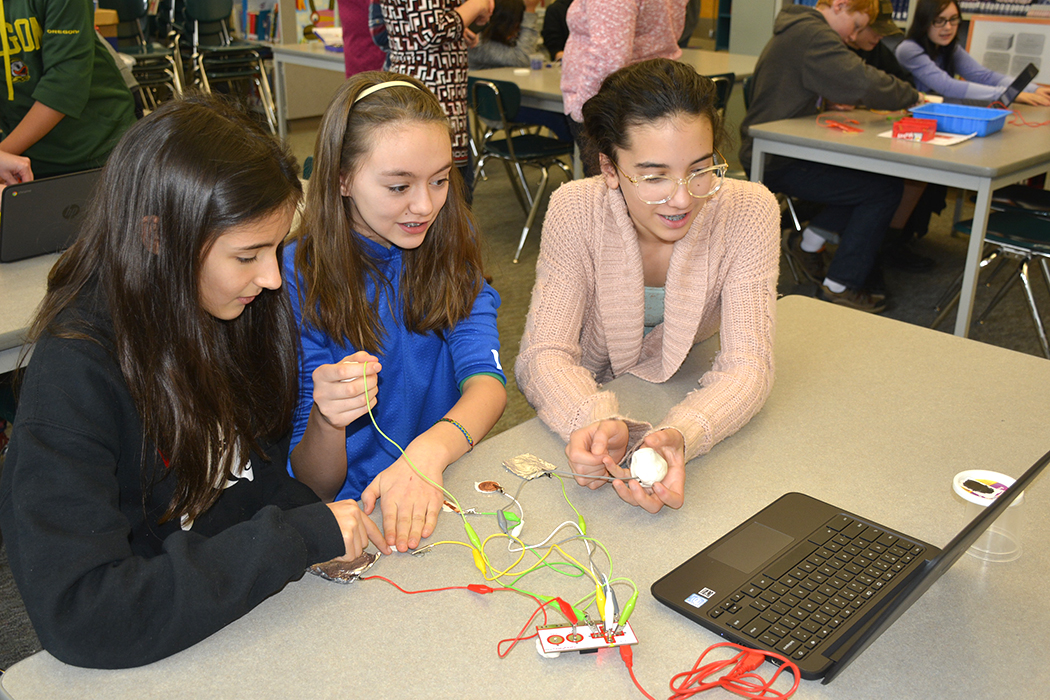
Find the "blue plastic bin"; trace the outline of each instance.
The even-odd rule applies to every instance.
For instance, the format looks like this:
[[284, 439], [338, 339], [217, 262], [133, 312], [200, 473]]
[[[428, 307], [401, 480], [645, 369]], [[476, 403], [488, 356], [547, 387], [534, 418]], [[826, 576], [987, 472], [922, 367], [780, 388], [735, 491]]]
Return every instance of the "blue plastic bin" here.
[[940, 104], [928, 103], [910, 110], [915, 116], [935, 119], [938, 125], [937, 130], [942, 132], [958, 134], [968, 134], [975, 133], [982, 137], [995, 133], [1003, 128], [1006, 118], [1011, 114], [1010, 110], [960, 105], [945, 103]]

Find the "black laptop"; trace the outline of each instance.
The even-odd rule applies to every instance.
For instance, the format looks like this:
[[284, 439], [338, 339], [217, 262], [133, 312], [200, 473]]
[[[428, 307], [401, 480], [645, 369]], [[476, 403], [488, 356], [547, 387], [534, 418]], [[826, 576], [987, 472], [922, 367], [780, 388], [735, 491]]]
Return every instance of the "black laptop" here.
[[957, 98], [944, 98], [944, 103], [957, 104], [971, 106], [1005, 108], [1010, 106], [1021, 92], [1032, 82], [1039, 72], [1037, 67], [1033, 63], [1029, 63], [999, 97], [990, 103], [984, 100]]
[[85, 171], [6, 186], [0, 194], [0, 262], [5, 263], [59, 251], [68, 247], [76, 237], [100, 174], [100, 169]]
[[655, 599], [725, 638], [745, 646], [777, 652], [794, 661], [804, 679], [830, 682], [937, 580], [1035, 478], [1050, 461], [1049, 451], [942, 549], [800, 493], [788, 493], [650, 586]]

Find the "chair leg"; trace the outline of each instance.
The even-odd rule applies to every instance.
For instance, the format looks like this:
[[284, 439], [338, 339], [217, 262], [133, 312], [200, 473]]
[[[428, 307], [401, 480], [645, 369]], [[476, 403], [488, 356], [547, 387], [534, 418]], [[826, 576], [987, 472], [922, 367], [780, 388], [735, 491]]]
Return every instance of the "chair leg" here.
[[256, 63], [258, 70], [258, 81], [260, 89], [260, 96], [267, 121], [273, 135], [277, 136], [278, 134], [275, 103], [270, 88], [264, 61], [260, 58]]
[[534, 198], [529, 190], [527, 181], [521, 163], [515, 161], [514, 166], [516, 171], [524, 193], [530, 210], [534, 205]]
[[541, 171], [541, 179], [535, 195], [532, 199], [532, 204], [516, 251], [513, 259], [513, 263], [517, 263], [521, 252], [530, 229], [533, 224], [549, 179], [549, 167], [543, 167]]
[[1022, 258], [1014, 272], [1006, 282], [1001, 286], [977, 321], [979, 324], [983, 324], [990, 313], [1005, 296], [1008, 291], [1013, 287], [1024, 272], [1026, 273], [1027, 262], [1027, 258]]
[[789, 253], [789, 242], [791, 235], [791, 229], [786, 229], [782, 230], [781, 245], [783, 256], [787, 262], [789, 270], [796, 285], [801, 284], [802, 280], [797, 269], [794, 261], [792, 257]]
[[523, 194], [521, 183], [513, 169], [508, 161], [501, 160], [507, 174], [509, 180], [521, 207], [526, 214], [531, 209], [531, 196], [527, 190]]
[[210, 83], [205, 70], [203, 57], [200, 55], [197, 56], [197, 68], [199, 71], [202, 89], [206, 93], [210, 93], [212, 92]]
[[[929, 328], [936, 329], [943, 321], [955, 306], [958, 302], [961, 294], [961, 284], [964, 273], [960, 272], [953, 282], [945, 291], [939, 299], [935, 307], [940, 312]], [[998, 258], [999, 253], [998, 250], [994, 250], [985, 256], [979, 263], [978, 274], [993, 261]]]
[[1019, 275], [1028, 303], [1029, 308], [1040, 342], [1043, 353], [1046, 358], [1050, 360], [1050, 343], [1048, 343], [1047, 337], [1034, 296], [1028, 270], [1028, 264], [1029, 260], [1025, 259], [1022, 263]]

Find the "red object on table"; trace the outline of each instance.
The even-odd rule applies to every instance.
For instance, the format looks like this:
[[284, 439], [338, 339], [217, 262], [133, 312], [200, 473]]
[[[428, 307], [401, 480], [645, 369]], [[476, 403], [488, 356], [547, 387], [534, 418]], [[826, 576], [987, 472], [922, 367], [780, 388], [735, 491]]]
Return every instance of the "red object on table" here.
[[937, 120], [911, 117], [904, 117], [893, 124], [893, 137], [917, 141], [928, 141], [934, 138], [937, 127]]

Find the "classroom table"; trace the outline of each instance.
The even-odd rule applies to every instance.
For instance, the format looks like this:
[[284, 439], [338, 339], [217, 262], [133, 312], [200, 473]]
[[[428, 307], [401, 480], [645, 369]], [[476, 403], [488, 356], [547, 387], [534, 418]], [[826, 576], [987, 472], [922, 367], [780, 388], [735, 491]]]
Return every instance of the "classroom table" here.
[[[517, 68], [496, 68], [470, 71], [471, 77], [511, 81], [521, 88], [523, 106], [563, 113], [564, 109], [561, 91], [561, 63], [546, 63], [542, 70], [532, 70]], [[758, 57], [697, 49], [683, 49], [682, 56], [677, 60], [692, 66], [699, 74], [709, 76], [733, 72], [738, 83], [752, 74]]]
[[287, 91], [284, 68], [288, 64], [298, 65], [332, 71], [345, 72], [345, 60], [342, 52], [327, 50], [324, 45], [317, 42], [273, 45], [271, 48], [274, 71], [274, 94], [277, 116], [279, 137], [284, 141], [287, 137], [287, 108], [286, 99]]
[[[977, 196], [954, 334], [965, 337], [969, 330], [992, 193], [996, 189], [1047, 172], [1050, 168], [1050, 127], [1007, 124], [997, 133], [950, 146], [878, 137], [892, 126], [887, 116], [861, 110], [834, 115], [830, 118], [857, 120], [862, 133], [850, 133], [821, 126], [813, 116], [788, 119], [750, 126], [750, 134], [754, 140], [751, 168], [751, 180], [762, 181], [766, 155], [779, 155], [975, 191]], [[1040, 124], [1050, 119], [1050, 108], [1013, 105], [1014, 109], [1029, 123]]]
[[0, 316], [0, 374], [12, 371], [19, 366], [25, 334], [38, 305], [45, 297], [48, 273], [58, 258], [58, 254], [51, 254], [9, 263], [0, 263], [0, 298], [3, 304], [3, 312]]
[[[326, 50], [320, 43], [300, 44], [285, 44], [272, 46], [274, 71], [274, 95], [276, 104], [279, 135], [281, 139], [287, 138], [287, 108], [286, 101], [285, 66], [291, 64], [335, 71], [345, 71], [343, 53]], [[500, 68], [469, 72], [474, 76], [513, 81], [522, 88], [522, 105], [562, 113], [563, 109], [560, 85], [561, 71], [560, 63], [549, 63], [541, 70], [525, 73], [515, 72], [524, 69]], [[691, 65], [701, 74], [712, 75], [730, 72], [735, 73], [738, 81], [752, 74], [758, 57], [695, 49], [684, 49], [680, 60]]]
[[[777, 301], [776, 384], [765, 406], [744, 428], [689, 465], [684, 507], [652, 515], [621, 502], [609, 486], [593, 491], [568, 483], [564, 488], [587, 524], [587, 534], [608, 546], [616, 575], [632, 578], [641, 590], [631, 623], [640, 641], [634, 649], [634, 672], [648, 693], [665, 698], [671, 675], [686, 670], [718, 637], [657, 603], [647, 590], [655, 580], [787, 491], [799, 490], [941, 547], [963, 526], [965, 506], [952, 493], [952, 476], [975, 466], [1018, 476], [1048, 449], [1050, 361], [797, 296]], [[535, 607], [529, 599], [510, 593], [475, 594], [463, 590], [407, 595], [376, 579], [342, 586], [307, 574], [239, 620], [189, 649], [143, 668], [105, 671], [70, 668], [43, 651], [14, 665], [0, 680], [0, 696], [7, 698], [328, 698], [640, 698], [615, 650], [542, 659], [529, 639], [500, 660], [496, 643], [515, 636]], [[1050, 682], [1045, 650], [1050, 613], [1039, 583], [1050, 568], [1048, 486], [1045, 476], [1027, 490], [1022, 556], [1014, 562], [992, 564], [965, 556], [830, 685], [804, 681], [794, 697], [861, 700], [880, 698], [1038, 698]], [[495, 478], [513, 495], [520, 483], [500, 463], [525, 451], [563, 466], [563, 443], [535, 418], [480, 444], [446, 472], [445, 483], [464, 507], [490, 513], [508, 501], [475, 491], [475, 482]], [[446, 543], [420, 556], [397, 554], [381, 558], [369, 573], [387, 577], [410, 591], [484, 582], [465, 547]], [[625, 414], [658, 422], [709, 367], [719, 345], [715, 337], [697, 346], [675, 378], [659, 386], [626, 375], [611, 382]], [[526, 483], [518, 498], [524, 507], [523, 540], [538, 543], [559, 523], [578, 520], [555, 478]], [[593, 585], [546, 571], [527, 576], [519, 585], [530, 591], [576, 600], [593, 591]], [[461, 521], [445, 512], [429, 541], [465, 540]], [[486, 551], [495, 563], [511, 564], [503, 540], [488, 543]], [[482, 538], [497, 531], [493, 516], [469, 516]], [[575, 541], [564, 546], [579, 558], [583, 545]]]

